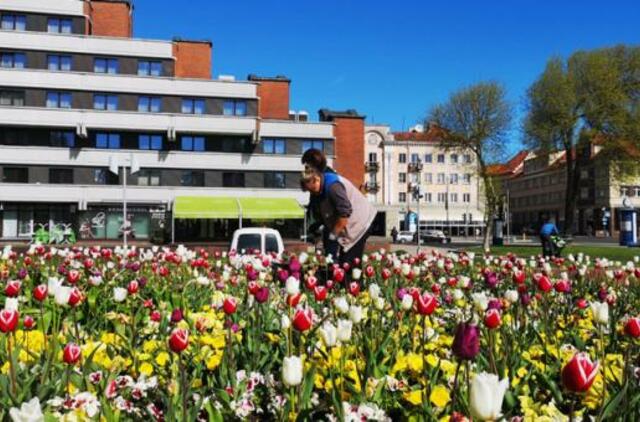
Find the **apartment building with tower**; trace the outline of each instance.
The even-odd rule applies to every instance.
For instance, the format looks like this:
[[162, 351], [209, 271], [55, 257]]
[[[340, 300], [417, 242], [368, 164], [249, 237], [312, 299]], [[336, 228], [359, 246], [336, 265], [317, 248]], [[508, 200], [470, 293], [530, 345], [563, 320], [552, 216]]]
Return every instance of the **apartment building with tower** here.
[[471, 236], [482, 233], [484, 227], [483, 220], [484, 210], [480, 193], [480, 182], [477, 176], [477, 164], [470, 151], [447, 150], [442, 146], [441, 129], [431, 124], [425, 128], [419, 125], [406, 132], [393, 132], [388, 125], [367, 125], [365, 131], [365, 182], [364, 187], [370, 201], [376, 204], [380, 212], [385, 214], [387, 234], [393, 227], [402, 228], [408, 211], [418, 212], [418, 203], [414, 193], [418, 188], [423, 196], [420, 202], [420, 217], [421, 227], [428, 229], [439, 229], [456, 236]]
[[[108, 240], [122, 237], [122, 184], [126, 175], [129, 207], [127, 216], [135, 239], [167, 241], [226, 239], [235, 227], [252, 223], [273, 225], [289, 236], [299, 236], [307, 195], [299, 190], [300, 155], [308, 148], [319, 148], [327, 154], [329, 161], [359, 186], [364, 179], [364, 170], [334, 159], [338, 153], [350, 160], [363, 156], [364, 118], [354, 111], [340, 112], [321, 110], [318, 121], [310, 121], [308, 113], [290, 111], [290, 80], [283, 76], [267, 77], [251, 75], [245, 80], [223, 75], [212, 79], [212, 43], [205, 40], [174, 39], [168, 41], [133, 38], [133, 6], [129, 1], [85, 0], [1, 0], [0, 5], [0, 240], [31, 240], [36, 231], [61, 226], [74, 231], [79, 239]], [[108, 164], [114, 159], [124, 164], [134, 161], [140, 168], [135, 174], [111, 173]]]

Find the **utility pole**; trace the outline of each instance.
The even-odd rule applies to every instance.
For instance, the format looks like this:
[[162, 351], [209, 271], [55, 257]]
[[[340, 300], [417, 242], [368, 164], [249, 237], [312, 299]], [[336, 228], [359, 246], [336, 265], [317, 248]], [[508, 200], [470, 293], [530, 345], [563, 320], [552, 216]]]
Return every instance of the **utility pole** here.
[[117, 155], [111, 155], [109, 158], [109, 169], [113, 174], [119, 175], [119, 169], [122, 168], [123, 174], [123, 223], [122, 227], [123, 235], [123, 245], [126, 250], [128, 244], [127, 239], [130, 228], [127, 213], [127, 168], [129, 168], [132, 175], [138, 172], [140, 169], [139, 163], [132, 153], [130, 155], [128, 163], [119, 164], [119, 160]]

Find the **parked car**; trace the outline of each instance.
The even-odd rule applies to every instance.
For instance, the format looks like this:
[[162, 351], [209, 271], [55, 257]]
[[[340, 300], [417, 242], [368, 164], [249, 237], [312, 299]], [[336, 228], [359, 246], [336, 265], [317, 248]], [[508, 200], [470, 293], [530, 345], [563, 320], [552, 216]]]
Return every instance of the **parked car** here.
[[275, 253], [279, 256], [284, 252], [284, 244], [280, 233], [276, 230], [268, 228], [243, 228], [235, 231], [232, 240], [230, 249], [242, 253], [252, 253], [259, 252], [263, 254]]
[[438, 230], [427, 230], [420, 233], [421, 242], [427, 243], [431, 243], [438, 242], [436, 243], [446, 244], [451, 242], [451, 238], [445, 235], [444, 231]]
[[400, 231], [397, 236], [396, 239], [396, 243], [404, 244], [407, 243], [412, 243], [415, 239], [415, 232], [407, 231]]

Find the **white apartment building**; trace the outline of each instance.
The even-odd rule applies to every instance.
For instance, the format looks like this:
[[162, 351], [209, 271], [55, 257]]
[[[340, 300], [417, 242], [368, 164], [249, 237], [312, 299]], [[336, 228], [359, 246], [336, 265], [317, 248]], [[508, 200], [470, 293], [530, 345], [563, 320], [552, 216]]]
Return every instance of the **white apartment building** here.
[[[484, 210], [480, 195], [480, 184], [477, 175], [477, 165], [472, 154], [466, 151], [446, 151], [439, 142], [438, 127], [432, 126], [425, 129], [418, 125], [407, 132], [392, 132], [388, 125], [368, 125], [365, 129], [365, 186], [369, 199], [378, 206], [380, 212], [386, 213], [386, 226], [387, 234], [393, 227], [404, 228], [404, 222], [407, 211], [418, 212], [418, 204], [420, 209], [419, 216], [422, 228], [431, 229], [440, 229], [454, 236], [468, 236], [480, 234], [484, 227], [483, 220]], [[419, 189], [423, 196], [419, 205], [414, 194]]]

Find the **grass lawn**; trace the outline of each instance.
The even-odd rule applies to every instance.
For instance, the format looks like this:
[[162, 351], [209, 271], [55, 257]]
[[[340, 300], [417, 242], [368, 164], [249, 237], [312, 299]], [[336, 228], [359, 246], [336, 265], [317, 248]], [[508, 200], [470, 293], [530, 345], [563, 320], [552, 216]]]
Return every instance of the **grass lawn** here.
[[[610, 260], [620, 261], [624, 263], [630, 260], [633, 260], [635, 256], [640, 256], [640, 248], [634, 248], [615, 246], [591, 246], [569, 245], [563, 250], [563, 256], [581, 253], [588, 255], [593, 259], [597, 257], [604, 257]], [[494, 255], [503, 255], [511, 252], [522, 257], [528, 257], [533, 255], [537, 255], [541, 253], [541, 247], [538, 245], [533, 246], [525, 245], [518, 245], [514, 246], [508, 246], [492, 247], [490, 252]], [[475, 247], [468, 250], [478, 253], [482, 253], [482, 247]]]

